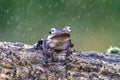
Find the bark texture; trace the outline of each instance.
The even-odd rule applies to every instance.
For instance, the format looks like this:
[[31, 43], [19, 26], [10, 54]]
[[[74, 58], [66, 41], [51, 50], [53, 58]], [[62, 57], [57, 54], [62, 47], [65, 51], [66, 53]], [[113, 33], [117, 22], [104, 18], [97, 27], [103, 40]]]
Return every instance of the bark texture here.
[[114, 55], [110, 55], [105, 53], [91, 52], [86, 52], [74, 51], [68, 55], [65, 54], [67, 53], [55, 53], [48, 58], [48, 62], [46, 65], [44, 62], [44, 55], [43, 55], [41, 50], [37, 50], [31, 47], [33, 46], [17, 42], [16, 43], [4, 42], [0, 42], [0, 80], [120, 80], [120, 56]]

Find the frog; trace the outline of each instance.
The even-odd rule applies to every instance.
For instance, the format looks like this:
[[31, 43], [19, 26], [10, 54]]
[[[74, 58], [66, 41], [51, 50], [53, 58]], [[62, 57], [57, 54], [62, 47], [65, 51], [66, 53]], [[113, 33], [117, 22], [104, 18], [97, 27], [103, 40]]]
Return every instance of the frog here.
[[67, 26], [62, 29], [51, 28], [50, 32], [49, 30], [49, 34], [47, 38], [48, 39], [40, 39], [37, 44], [37, 48], [41, 49], [42, 50], [44, 55], [46, 56], [51, 54], [55, 52], [61, 53], [60, 52], [70, 53], [71, 52], [71, 48], [74, 46], [72, 42], [71, 41], [70, 35], [71, 29], [71, 27]]
[[41, 49], [42, 49], [43, 53], [47, 53], [48, 51], [47, 50], [53, 51], [68, 52], [70, 49], [71, 48], [73, 47], [73, 43], [71, 43], [70, 35], [71, 29], [70, 27], [66, 26], [65, 28], [61, 29], [60, 30], [55, 28], [51, 28], [50, 32], [49, 30], [49, 34], [47, 38], [47, 39], [44, 40], [42, 39], [39, 40], [37, 46], [38, 47]]

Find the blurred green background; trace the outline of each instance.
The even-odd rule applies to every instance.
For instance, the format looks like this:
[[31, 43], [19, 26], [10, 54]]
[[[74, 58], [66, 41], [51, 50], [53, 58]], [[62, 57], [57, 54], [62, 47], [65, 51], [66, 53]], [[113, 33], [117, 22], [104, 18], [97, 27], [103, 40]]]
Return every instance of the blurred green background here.
[[21, 42], [29, 44], [33, 44], [37, 42], [40, 38], [46, 39], [48, 34], [48, 31], [53, 27], [58, 28], [62, 28], [66, 26], [71, 26], [72, 30], [71, 34], [72, 42], [73, 42], [75, 46], [74, 48], [78, 50], [85, 51], [94, 51], [103, 52], [107, 50], [105, 49], [108, 49], [110, 45], [120, 47], [120, 0], [0, 0], [0, 41], [19, 42]]

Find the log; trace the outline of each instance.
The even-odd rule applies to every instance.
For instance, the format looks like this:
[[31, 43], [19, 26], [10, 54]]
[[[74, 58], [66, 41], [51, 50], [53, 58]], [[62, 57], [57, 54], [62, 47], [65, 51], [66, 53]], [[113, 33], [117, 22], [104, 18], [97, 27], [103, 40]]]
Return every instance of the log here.
[[35, 49], [30, 45], [21, 43], [19, 42], [12, 43], [10, 42], [0, 42], [0, 80], [120, 80], [120, 56], [105, 53], [91, 52], [83, 52], [74, 50], [73, 52], [66, 55], [66, 53], [55, 53], [55, 52], [48, 57], [48, 63], [45, 63], [44, 60], [45, 56], [43, 54], [41, 50]]

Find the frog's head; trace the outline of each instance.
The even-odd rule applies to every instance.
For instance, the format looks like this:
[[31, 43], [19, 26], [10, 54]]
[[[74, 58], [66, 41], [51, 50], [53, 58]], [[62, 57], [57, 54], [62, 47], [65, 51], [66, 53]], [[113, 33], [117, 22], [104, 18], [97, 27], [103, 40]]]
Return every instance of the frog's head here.
[[60, 29], [52, 28], [49, 32], [50, 36], [49, 34], [48, 39], [52, 39], [65, 38], [69, 38], [70, 36], [71, 28], [67, 26], [65, 28], [58, 30]]

